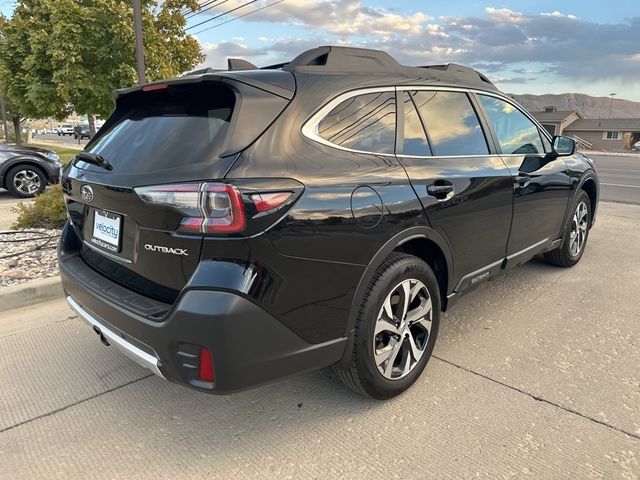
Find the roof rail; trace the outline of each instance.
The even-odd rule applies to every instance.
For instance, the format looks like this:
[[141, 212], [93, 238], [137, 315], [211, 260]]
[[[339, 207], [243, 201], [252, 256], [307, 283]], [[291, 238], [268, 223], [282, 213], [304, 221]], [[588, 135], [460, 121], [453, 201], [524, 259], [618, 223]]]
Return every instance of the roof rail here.
[[431, 65], [416, 67], [418, 68], [422, 68], [438, 70], [448, 73], [458, 78], [462, 78], [477, 82], [478, 78], [483, 82], [494, 85], [485, 75], [470, 67], [454, 63], [448, 63], [450, 64], [436, 65]]
[[[483, 74], [470, 67], [454, 63], [439, 65], [430, 65], [410, 67], [401, 65], [390, 55], [386, 51], [338, 46], [321, 46], [304, 52], [288, 63], [281, 63], [260, 68], [260, 70], [277, 69], [293, 72], [324, 73], [356, 73], [360, 74], [393, 73], [410, 76], [421, 76], [430, 71], [434, 77], [450, 77], [450, 81], [476, 84], [484, 83], [495, 88], [494, 84]], [[228, 63], [228, 71], [245, 70], [257, 70], [256, 66], [246, 60], [229, 58]], [[184, 75], [201, 75], [222, 71], [209, 68], [205, 68], [190, 72]]]
[[351, 71], [377, 73], [382, 71], [397, 70], [402, 66], [387, 53], [383, 51], [367, 49], [346, 47], [322, 46], [306, 51], [287, 64], [283, 66], [283, 70], [294, 71], [317, 71], [320, 66], [322, 72], [334, 72], [339, 73], [347, 71]]

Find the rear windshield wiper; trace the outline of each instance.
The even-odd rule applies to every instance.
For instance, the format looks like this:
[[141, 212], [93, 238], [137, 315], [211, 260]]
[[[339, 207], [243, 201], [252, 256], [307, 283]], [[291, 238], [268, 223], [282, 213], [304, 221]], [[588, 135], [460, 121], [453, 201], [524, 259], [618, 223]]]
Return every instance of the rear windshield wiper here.
[[96, 165], [110, 171], [114, 168], [112, 166], [108, 160], [98, 154], [83, 151], [77, 154], [76, 158], [85, 162]]

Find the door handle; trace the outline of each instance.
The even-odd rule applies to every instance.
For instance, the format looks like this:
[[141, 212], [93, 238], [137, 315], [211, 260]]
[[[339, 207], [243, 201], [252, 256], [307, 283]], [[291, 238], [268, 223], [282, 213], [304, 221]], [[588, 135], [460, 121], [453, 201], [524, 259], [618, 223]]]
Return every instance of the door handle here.
[[454, 190], [454, 185], [447, 181], [439, 180], [432, 184], [427, 187], [427, 193], [431, 196], [435, 197], [438, 201], [444, 201], [449, 199], [453, 196]]
[[526, 187], [530, 182], [531, 181], [531, 177], [527, 174], [519, 172], [515, 177], [514, 180], [515, 183], [522, 188]]

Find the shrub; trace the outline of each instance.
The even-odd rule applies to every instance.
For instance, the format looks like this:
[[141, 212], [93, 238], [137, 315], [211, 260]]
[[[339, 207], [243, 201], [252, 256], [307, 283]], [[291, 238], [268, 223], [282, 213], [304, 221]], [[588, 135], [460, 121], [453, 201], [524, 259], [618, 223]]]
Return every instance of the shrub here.
[[57, 184], [47, 189], [43, 194], [36, 196], [33, 204], [29, 204], [19, 203], [15, 209], [18, 213], [18, 218], [12, 228], [61, 228], [67, 220], [67, 214], [61, 185]]

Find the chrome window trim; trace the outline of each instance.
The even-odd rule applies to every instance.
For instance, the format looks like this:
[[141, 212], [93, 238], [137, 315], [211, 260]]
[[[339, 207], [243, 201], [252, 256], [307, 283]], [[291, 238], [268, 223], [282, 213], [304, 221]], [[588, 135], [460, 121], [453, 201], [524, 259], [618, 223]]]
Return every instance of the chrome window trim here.
[[321, 137], [318, 131], [319, 123], [338, 105], [344, 101], [357, 96], [373, 93], [382, 93], [395, 92], [397, 88], [393, 87], [373, 87], [349, 91], [335, 97], [318, 110], [303, 124], [302, 131], [304, 136], [312, 140], [330, 147], [349, 152], [395, 157], [395, 153], [391, 154], [373, 152], [347, 148], [333, 143]]
[[319, 123], [338, 105], [344, 101], [356, 96], [373, 93], [412, 91], [448, 91], [470, 93], [495, 97], [510, 104], [528, 118], [538, 129], [541, 135], [545, 135], [551, 143], [552, 137], [540, 123], [517, 103], [504, 94], [471, 88], [447, 86], [420, 86], [403, 85], [399, 86], [371, 87], [353, 90], [340, 94], [321, 107], [304, 122], [301, 130], [303, 135], [309, 139], [332, 148], [353, 153], [392, 157], [429, 159], [450, 158], [481, 158], [523, 156], [519, 154], [503, 154], [493, 153], [478, 155], [431, 155], [427, 156], [401, 155], [368, 151], [353, 149], [334, 144], [320, 136], [318, 131]]

